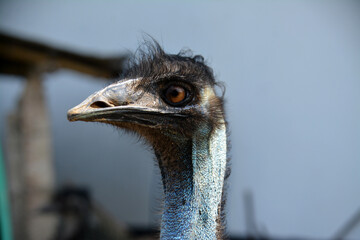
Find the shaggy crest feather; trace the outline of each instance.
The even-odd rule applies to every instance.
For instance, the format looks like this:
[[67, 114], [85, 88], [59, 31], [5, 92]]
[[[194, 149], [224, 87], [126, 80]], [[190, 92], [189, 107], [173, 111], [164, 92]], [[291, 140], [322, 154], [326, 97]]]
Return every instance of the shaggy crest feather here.
[[153, 40], [144, 40], [144, 43], [139, 47], [134, 55], [130, 58], [127, 69], [124, 73], [123, 78], [128, 79], [141, 77], [146, 78], [150, 78], [154, 80], [159, 78], [170, 77], [168, 76], [183, 78], [196, 76], [199, 80], [204, 78], [213, 85], [215, 82], [212, 69], [206, 65], [204, 58], [200, 55], [194, 55], [190, 49], [182, 50], [177, 54], [166, 54], [157, 41]]

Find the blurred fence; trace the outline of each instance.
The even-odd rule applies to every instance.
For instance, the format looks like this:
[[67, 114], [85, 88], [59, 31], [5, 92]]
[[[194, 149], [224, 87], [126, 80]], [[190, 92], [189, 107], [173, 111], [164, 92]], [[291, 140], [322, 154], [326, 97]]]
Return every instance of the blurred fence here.
[[[8, 116], [6, 143], [4, 143], [6, 155], [6, 169], [8, 180], [9, 197], [11, 202], [11, 216], [14, 236], [14, 240], [42, 240], [53, 239], [59, 222], [55, 215], [41, 213], [40, 209], [48, 204], [55, 191], [54, 186], [55, 181], [52, 151], [52, 137], [43, 86], [43, 74], [65, 68], [105, 79], [111, 79], [120, 75], [123, 70], [123, 64], [127, 57], [126, 55], [104, 58], [83, 54], [20, 38], [0, 33], [0, 73], [20, 76], [27, 80], [16, 108]], [[10, 234], [10, 226], [2, 218], [2, 232]], [[4, 214], [3, 208], [8, 210], [6, 206], [2, 205], [2, 214]], [[1, 177], [5, 177], [3, 172], [0, 172]], [[10, 238], [1, 238], [7, 240]]]

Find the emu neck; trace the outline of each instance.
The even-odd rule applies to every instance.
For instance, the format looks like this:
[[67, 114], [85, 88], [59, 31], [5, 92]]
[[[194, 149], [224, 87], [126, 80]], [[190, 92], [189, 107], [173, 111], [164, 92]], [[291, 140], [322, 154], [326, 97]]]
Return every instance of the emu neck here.
[[221, 229], [221, 210], [224, 180], [226, 167], [226, 130], [225, 123], [216, 129], [211, 130], [205, 127], [198, 129], [191, 140], [184, 141], [179, 144], [178, 150], [173, 149], [171, 153], [166, 156], [158, 156], [162, 175], [165, 196], [164, 209], [161, 226], [161, 239], [205, 239], [203, 240], [217, 239], [221, 237], [221, 233], [217, 232]]

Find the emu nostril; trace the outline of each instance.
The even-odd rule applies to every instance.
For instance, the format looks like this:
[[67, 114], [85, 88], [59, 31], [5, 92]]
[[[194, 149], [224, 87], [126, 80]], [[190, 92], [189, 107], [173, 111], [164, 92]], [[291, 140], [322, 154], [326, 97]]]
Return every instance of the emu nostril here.
[[109, 104], [109, 103], [101, 101], [97, 101], [93, 103], [89, 106], [93, 108], [104, 108], [111, 107], [113, 106]]

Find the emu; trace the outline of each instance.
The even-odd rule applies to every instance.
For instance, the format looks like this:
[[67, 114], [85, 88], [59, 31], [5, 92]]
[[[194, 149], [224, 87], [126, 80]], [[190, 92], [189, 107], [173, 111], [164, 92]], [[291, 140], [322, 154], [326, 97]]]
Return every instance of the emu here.
[[212, 69], [206, 65], [202, 56], [198, 55], [194, 56], [188, 52], [181, 52], [177, 54], [167, 54], [155, 41], [147, 45], [147, 50], [142, 50], [120, 81], [116, 82], [93, 94], [77, 106], [68, 111], [68, 120], [73, 121], [85, 121], [106, 123], [136, 133], [152, 146], [161, 172], [164, 194], [164, 206], [161, 224], [160, 239], [224, 239], [225, 233], [224, 205], [225, 201], [225, 182], [229, 173], [227, 165], [227, 131], [223, 105], [223, 97], [216, 94], [215, 88], [218, 84], [215, 80]]

